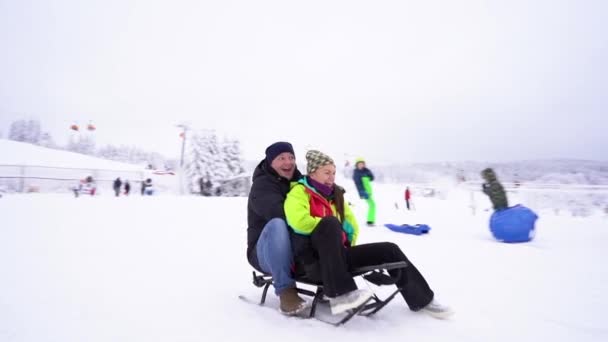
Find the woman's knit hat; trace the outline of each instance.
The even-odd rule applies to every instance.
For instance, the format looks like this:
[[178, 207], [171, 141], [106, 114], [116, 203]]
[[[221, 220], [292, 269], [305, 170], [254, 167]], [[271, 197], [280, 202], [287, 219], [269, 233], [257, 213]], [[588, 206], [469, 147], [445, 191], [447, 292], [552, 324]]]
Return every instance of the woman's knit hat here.
[[335, 165], [333, 159], [327, 155], [319, 151], [315, 150], [310, 150], [306, 153], [307, 167], [307, 172], [308, 174], [312, 173], [322, 166], [326, 165], [331, 164]]

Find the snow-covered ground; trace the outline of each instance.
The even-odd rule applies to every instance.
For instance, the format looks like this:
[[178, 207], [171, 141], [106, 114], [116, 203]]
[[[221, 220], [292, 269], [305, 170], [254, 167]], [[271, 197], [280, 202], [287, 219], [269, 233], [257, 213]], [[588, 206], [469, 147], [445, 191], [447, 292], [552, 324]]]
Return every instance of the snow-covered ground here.
[[[402, 200], [404, 184], [375, 184], [379, 223], [427, 223], [432, 229], [429, 235], [419, 236], [399, 234], [382, 227], [362, 227], [360, 242], [391, 241], [398, 244], [426, 277], [440, 301], [453, 307], [457, 314], [449, 321], [438, 321], [423, 314], [410, 312], [401, 298], [397, 298], [373, 318], [356, 317], [344, 327], [335, 328], [316, 321], [285, 317], [274, 311], [247, 304], [237, 299], [240, 294], [257, 298], [262, 292], [251, 284], [251, 270], [246, 260], [246, 198], [215, 198], [171, 195], [172, 191], [160, 191], [158, 196], [144, 197], [137, 195], [114, 198], [107, 183], [98, 196], [74, 198], [72, 194], [4, 194], [0, 201], [0, 341], [137, 341], [268, 340], [388, 340], [437, 341], [536, 341], [540, 339], [555, 341], [608, 341], [608, 328], [604, 326], [603, 310], [608, 304], [608, 268], [602, 264], [608, 255], [608, 218], [602, 211], [590, 211], [587, 217], [574, 217], [563, 211], [545, 210], [527, 195], [510, 194], [511, 204], [520, 202], [538, 210], [537, 236], [531, 243], [511, 245], [495, 242], [487, 227], [490, 204], [486, 196], [452, 184], [436, 184], [441, 191], [434, 197], [423, 197], [424, 189], [413, 186], [415, 211], [406, 211]], [[122, 168], [110, 161], [82, 159], [82, 155], [4, 141], [3, 163], [114, 170], [108, 181]], [[357, 196], [351, 180], [340, 178], [337, 182], [347, 188], [347, 197], [363, 222], [366, 206]], [[276, 296], [269, 294], [269, 305], [276, 304]], [[385, 295], [391, 289], [371, 287]], [[154, 183], [162, 183], [165, 176], [159, 176]], [[68, 176], [77, 179], [84, 175], [76, 174]]]
[[[386, 186], [378, 192], [378, 209], [380, 222], [428, 224], [433, 228], [428, 235], [418, 236], [395, 233], [383, 227], [362, 227], [360, 242], [393, 241], [401, 247], [426, 277], [440, 301], [453, 307], [457, 314], [448, 321], [436, 320], [424, 314], [410, 312], [401, 298], [397, 298], [373, 318], [356, 317], [344, 327], [336, 328], [316, 321], [285, 317], [274, 311], [247, 304], [236, 298], [240, 294], [257, 298], [262, 292], [251, 284], [251, 270], [246, 260], [246, 198], [214, 198], [168, 195], [147, 197], [137, 196], [115, 198], [109, 195], [75, 198], [68, 194], [8, 194], [0, 199], [0, 341], [162, 341], [245, 340], [350, 341], [607, 341], [608, 333], [603, 313], [608, 304], [608, 268], [603, 264], [608, 258], [608, 218], [599, 214], [584, 218], [540, 212], [535, 241], [523, 244], [503, 244], [493, 240], [487, 227], [490, 212], [479, 210], [474, 216], [467, 203], [454, 195], [443, 200], [432, 198], [415, 198], [416, 212], [406, 212], [401, 204], [397, 210], [390, 192], [401, 194], [401, 186]], [[361, 222], [366, 207], [359, 200], [352, 200]], [[267, 301], [276, 303], [276, 297], [271, 293]], [[379, 288], [381, 295], [389, 288]]]

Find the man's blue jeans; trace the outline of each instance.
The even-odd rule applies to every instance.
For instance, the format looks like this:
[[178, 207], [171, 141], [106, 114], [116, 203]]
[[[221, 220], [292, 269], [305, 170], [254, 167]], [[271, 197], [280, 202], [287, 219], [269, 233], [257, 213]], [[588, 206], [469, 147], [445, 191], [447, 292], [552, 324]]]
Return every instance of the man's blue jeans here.
[[280, 218], [273, 218], [264, 227], [262, 232], [257, 242], [256, 249], [259, 266], [264, 271], [272, 275], [275, 292], [278, 296], [284, 289], [295, 287], [295, 281], [292, 277], [291, 266], [293, 262], [293, 255], [291, 246], [290, 233], [285, 220]]

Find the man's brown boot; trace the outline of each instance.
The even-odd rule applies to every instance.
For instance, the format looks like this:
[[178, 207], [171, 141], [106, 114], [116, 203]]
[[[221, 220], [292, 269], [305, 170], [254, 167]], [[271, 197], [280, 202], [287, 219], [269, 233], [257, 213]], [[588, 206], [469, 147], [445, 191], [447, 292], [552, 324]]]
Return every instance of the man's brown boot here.
[[289, 288], [284, 290], [279, 296], [280, 302], [280, 312], [284, 314], [289, 316], [296, 315], [306, 309], [307, 305], [307, 302], [299, 296], [296, 288]]

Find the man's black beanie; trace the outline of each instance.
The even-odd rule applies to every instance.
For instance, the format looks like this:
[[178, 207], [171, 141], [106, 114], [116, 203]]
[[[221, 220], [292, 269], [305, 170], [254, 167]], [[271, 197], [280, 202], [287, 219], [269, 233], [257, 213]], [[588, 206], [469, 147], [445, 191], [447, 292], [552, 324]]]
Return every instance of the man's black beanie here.
[[268, 146], [265, 152], [267, 165], [268, 164], [269, 166], [275, 158], [280, 154], [285, 152], [289, 152], [295, 155], [294, 149], [293, 148], [291, 144], [287, 142], [276, 142], [269, 146]]

